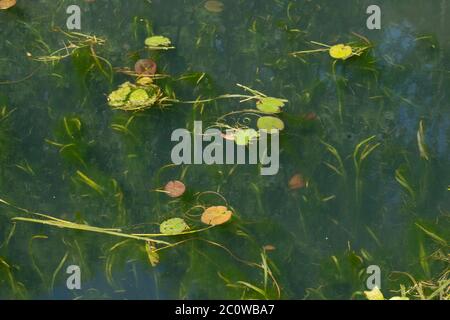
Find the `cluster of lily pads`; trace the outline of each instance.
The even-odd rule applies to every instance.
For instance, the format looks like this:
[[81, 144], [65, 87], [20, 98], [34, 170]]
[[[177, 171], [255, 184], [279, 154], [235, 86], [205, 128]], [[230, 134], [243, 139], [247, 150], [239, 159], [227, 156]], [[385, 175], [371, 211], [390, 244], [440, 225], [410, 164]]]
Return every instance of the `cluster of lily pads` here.
[[[128, 81], [122, 84], [115, 90], [108, 95], [108, 103], [112, 108], [127, 111], [141, 111], [163, 102], [165, 97], [160, 87], [154, 83], [153, 74], [151, 73], [145, 73], [139, 77], [134, 84]], [[165, 50], [174, 49], [169, 38], [162, 36], [154, 36], [146, 38], [145, 44], [149, 50]]]
[[[281, 131], [285, 128], [284, 122], [279, 118], [276, 115], [282, 112], [282, 109], [288, 101], [284, 99], [266, 96], [265, 94], [250, 88], [240, 85], [239, 86], [250, 92], [254, 95], [247, 97], [242, 101], [255, 100], [256, 102], [255, 106], [257, 110], [244, 110], [243, 113], [247, 113], [256, 114], [258, 117], [256, 124], [256, 126], [259, 130], [263, 130], [269, 133]], [[244, 127], [246, 128], [234, 128], [231, 134], [224, 135], [224, 139], [234, 140], [237, 145], [245, 146], [257, 140], [259, 136], [259, 132], [252, 128]]]

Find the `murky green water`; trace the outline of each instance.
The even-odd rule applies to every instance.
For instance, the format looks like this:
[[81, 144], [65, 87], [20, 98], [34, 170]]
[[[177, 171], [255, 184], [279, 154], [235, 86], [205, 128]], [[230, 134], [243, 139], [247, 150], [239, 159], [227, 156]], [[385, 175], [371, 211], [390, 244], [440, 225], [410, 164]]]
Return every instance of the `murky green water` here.
[[[95, 1], [18, 1], [17, 7], [0, 11], [0, 151], [0, 198], [17, 207], [92, 226], [121, 229], [124, 233], [159, 233], [159, 224], [168, 218], [183, 217], [192, 229], [203, 228], [197, 206], [228, 205], [235, 212], [230, 222], [199, 233], [163, 238], [179, 245], [159, 251], [160, 264], [152, 268], [142, 241], [11, 220], [15, 217], [40, 218], [3, 203], [0, 212], [0, 299], [30, 298], [223, 299], [233, 298], [336, 299], [363, 298], [360, 292], [366, 290], [367, 266], [378, 265], [381, 271], [381, 288], [387, 298], [397, 294], [401, 284], [408, 290], [413, 284], [407, 273], [418, 281], [428, 281], [427, 295], [444, 285], [435, 297], [445, 297], [449, 277], [450, 93], [450, 42], [449, 31], [450, 3], [446, 1], [382, 1], [382, 30], [368, 30], [366, 9], [373, 1], [222, 0], [225, 9], [217, 14], [206, 10], [201, 0]], [[194, 120], [203, 120], [204, 127], [214, 125], [220, 117], [230, 112], [252, 108], [252, 102], [239, 103], [239, 99], [224, 99], [207, 103], [181, 104], [134, 113], [110, 109], [106, 96], [120, 84], [133, 78], [112, 68], [132, 68], [137, 59], [151, 57], [158, 63], [158, 72], [169, 76], [156, 82], [168, 95], [184, 101], [211, 98], [226, 94], [243, 94], [237, 83], [289, 101], [279, 116], [286, 123], [280, 137], [280, 171], [274, 176], [260, 176], [257, 165], [195, 165], [171, 166], [171, 132], [178, 127], [192, 129]], [[105, 44], [77, 50], [61, 61], [43, 62], [35, 60], [69, 44], [70, 36], [54, 29], [60, 28], [66, 32], [67, 6], [78, 3], [82, 10], [80, 32], [106, 39]], [[321, 48], [310, 41], [331, 45], [355, 41], [364, 42], [365, 36], [374, 47], [359, 57], [336, 62], [326, 52], [292, 57], [291, 52]], [[169, 36], [176, 50], [150, 52], [144, 48], [144, 39], [152, 34]], [[186, 184], [188, 192], [178, 200], [156, 191], [175, 178]], [[68, 290], [66, 268], [72, 264], [81, 267], [82, 289]], [[301, 187], [291, 191], [288, 182], [296, 173], [302, 176]], [[227, 118], [227, 124], [248, 123], [247, 116], [240, 114]], [[88, 185], [82, 174], [96, 184]], [[418, 293], [413, 290], [408, 294], [412, 298]]]

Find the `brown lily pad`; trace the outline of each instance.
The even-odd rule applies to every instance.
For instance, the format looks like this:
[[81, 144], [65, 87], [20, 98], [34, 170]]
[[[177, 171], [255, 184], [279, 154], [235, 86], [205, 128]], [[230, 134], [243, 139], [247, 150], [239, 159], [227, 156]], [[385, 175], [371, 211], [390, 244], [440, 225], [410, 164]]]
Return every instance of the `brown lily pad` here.
[[301, 174], [294, 174], [296, 175], [292, 176], [288, 183], [289, 189], [294, 190], [300, 189], [305, 187], [306, 185], [304, 178]]
[[16, 0], [0, 0], [0, 9], [4, 9], [2, 10], [8, 9], [16, 5]]
[[224, 5], [222, 2], [215, 0], [209, 0], [205, 2], [204, 6], [207, 11], [214, 13], [219, 13], [223, 11], [224, 9]]
[[174, 198], [179, 197], [183, 195], [186, 189], [185, 184], [180, 181], [174, 180], [176, 181], [169, 181], [166, 185], [164, 189], [164, 190], [170, 197]]
[[214, 226], [223, 224], [227, 222], [231, 219], [232, 215], [232, 213], [227, 207], [223, 206], [214, 206], [207, 208], [203, 213], [201, 217], [201, 221], [206, 224]]
[[157, 65], [153, 60], [149, 59], [139, 59], [135, 64], [135, 72], [140, 75], [145, 75], [150, 76], [156, 74], [157, 69]]

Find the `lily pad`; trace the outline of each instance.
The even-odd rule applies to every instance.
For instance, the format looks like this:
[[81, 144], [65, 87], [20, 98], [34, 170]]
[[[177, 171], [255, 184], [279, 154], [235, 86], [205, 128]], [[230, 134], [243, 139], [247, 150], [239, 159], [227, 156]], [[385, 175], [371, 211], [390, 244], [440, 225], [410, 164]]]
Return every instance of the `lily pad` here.
[[235, 132], [234, 136], [234, 140], [237, 145], [245, 146], [246, 145], [258, 138], [258, 133], [253, 129], [239, 129]]
[[164, 189], [166, 191], [167, 195], [173, 198], [179, 197], [183, 195], [186, 189], [186, 188], [185, 184], [180, 181], [169, 181], [166, 185]]
[[110, 106], [115, 107], [119, 107], [125, 104], [128, 97], [132, 90], [131, 85], [129, 82], [125, 82], [127, 83], [122, 84], [119, 88], [111, 93], [108, 97], [108, 102]]
[[223, 224], [227, 222], [231, 219], [232, 215], [232, 213], [227, 207], [223, 206], [214, 206], [207, 208], [203, 213], [201, 217], [201, 221], [206, 224], [214, 226]]
[[262, 112], [270, 114], [277, 113], [281, 112], [281, 108], [284, 106], [284, 102], [280, 99], [271, 97], [264, 97], [259, 100], [256, 105], [258, 110], [262, 111]]
[[142, 104], [144, 104], [149, 98], [149, 96], [145, 89], [138, 89], [136, 90], [135, 90], [130, 94], [129, 99], [130, 103], [137, 104], [137, 105]]
[[352, 48], [352, 47], [342, 44], [338, 44], [331, 47], [329, 51], [330, 56], [335, 59], [345, 60], [352, 56], [353, 53]]
[[150, 76], [155, 74], [157, 70], [157, 65], [153, 60], [149, 59], [139, 59], [135, 64], [135, 72], [140, 75]]
[[153, 37], [148, 37], [145, 41], [145, 45], [149, 47], [150, 48], [156, 49], [160, 48], [165, 49], [169, 48], [171, 45], [171, 41], [169, 38], [162, 36], [151, 36]]
[[222, 2], [215, 0], [210, 0], [205, 2], [204, 6], [207, 11], [214, 13], [219, 13], [223, 11], [224, 9], [224, 5]]
[[371, 291], [364, 291], [364, 293], [367, 299], [370, 300], [385, 300], [385, 299], [382, 293], [378, 287], [374, 287]]
[[288, 183], [289, 189], [294, 190], [300, 189], [305, 187], [306, 185], [303, 175], [299, 174], [294, 174], [296, 175], [292, 176]]
[[5, 10], [10, 8], [14, 6], [15, 4], [16, 6], [16, 0], [0, 0], [0, 9]]
[[182, 218], [174, 218], [164, 221], [160, 226], [160, 232], [163, 234], [170, 235], [174, 235], [182, 233], [187, 230], [189, 230], [189, 226], [186, 223]]
[[263, 116], [265, 117], [260, 117], [257, 122], [257, 127], [262, 130], [266, 130], [269, 132], [272, 130], [280, 130], [280, 131], [284, 129], [284, 125], [283, 121], [278, 118], [270, 116]]
[[120, 85], [118, 89], [112, 92], [108, 97], [108, 104], [112, 107], [118, 109], [129, 111], [135, 111], [144, 110], [156, 104], [163, 95], [159, 87], [150, 83], [144, 86], [139, 83], [136, 85], [127, 82], [121, 85]]
[[144, 86], [148, 86], [152, 84], [153, 83], [153, 79], [150, 77], [145, 77], [144, 75], [144, 77], [137, 79], [136, 83], [139, 85]]

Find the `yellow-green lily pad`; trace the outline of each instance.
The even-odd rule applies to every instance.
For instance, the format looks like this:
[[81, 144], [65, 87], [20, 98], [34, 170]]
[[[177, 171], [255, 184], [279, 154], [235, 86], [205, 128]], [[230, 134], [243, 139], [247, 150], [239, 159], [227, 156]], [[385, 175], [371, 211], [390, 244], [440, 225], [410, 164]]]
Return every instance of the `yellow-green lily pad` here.
[[125, 82], [127, 83], [122, 84], [119, 88], [111, 93], [108, 97], [108, 101], [110, 106], [114, 107], [118, 107], [123, 105], [125, 104], [128, 97], [132, 90], [131, 85], [129, 82]]
[[364, 294], [368, 300], [385, 300], [385, 299], [382, 293], [378, 287], [374, 287], [371, 291], [364, 291]]
[[247, 145], [258, 137], [258, 133], [253, 129], [238, 129], [234, 134], [234, 139], [236, 144], [239, 145], [243, 146]]
[[160, 48], [166, 49], [170, 47], [171, 45], [171, 41], [169, 38], [162, 36], [151, 36], [153, 37], [149, 37], [145, 40], [145, 44], [147, 47], [155, 49]]
[[189, 227], [185, 221], [181, 218], [173, 218], [165, 221], [161, 223], [160, 228], [160, 232], [163, 234], [170, 235], [174, 235], [182, 233], [187, 230], [189, 230]]
[[269, 132], [272, 130], [283, 130], [285, 126], [284, 127], [284, 122], [278, 118], [270, 116], [263, 116], [265, 117], [260, 117], [257, 122], [257, 127], [262, 130], [266, 130]]
[[351, 46], [348, 46], [343, 44], [339, 44], [331, 47], [329, 51], [330, 56], [335, 59], [345, 60], [352, 56], [353, 55], [353, 51]]
[[139, 89], [135, 90], [130, 94], [129, 99], [128, 99], [130, 103], [135, 104], [137, 105], [146, 103], [146, 102], [149, 98], [149, 96], [146, 90], [142, 89]]
[[280, 99], [271, 97], [264, 97], [259, 100], [256, 105], [258, 110], [262, 111], [262, 112], [270, 114], [277, 113], [281, 112], [281, 108], [284, 106], [284, 102]]

